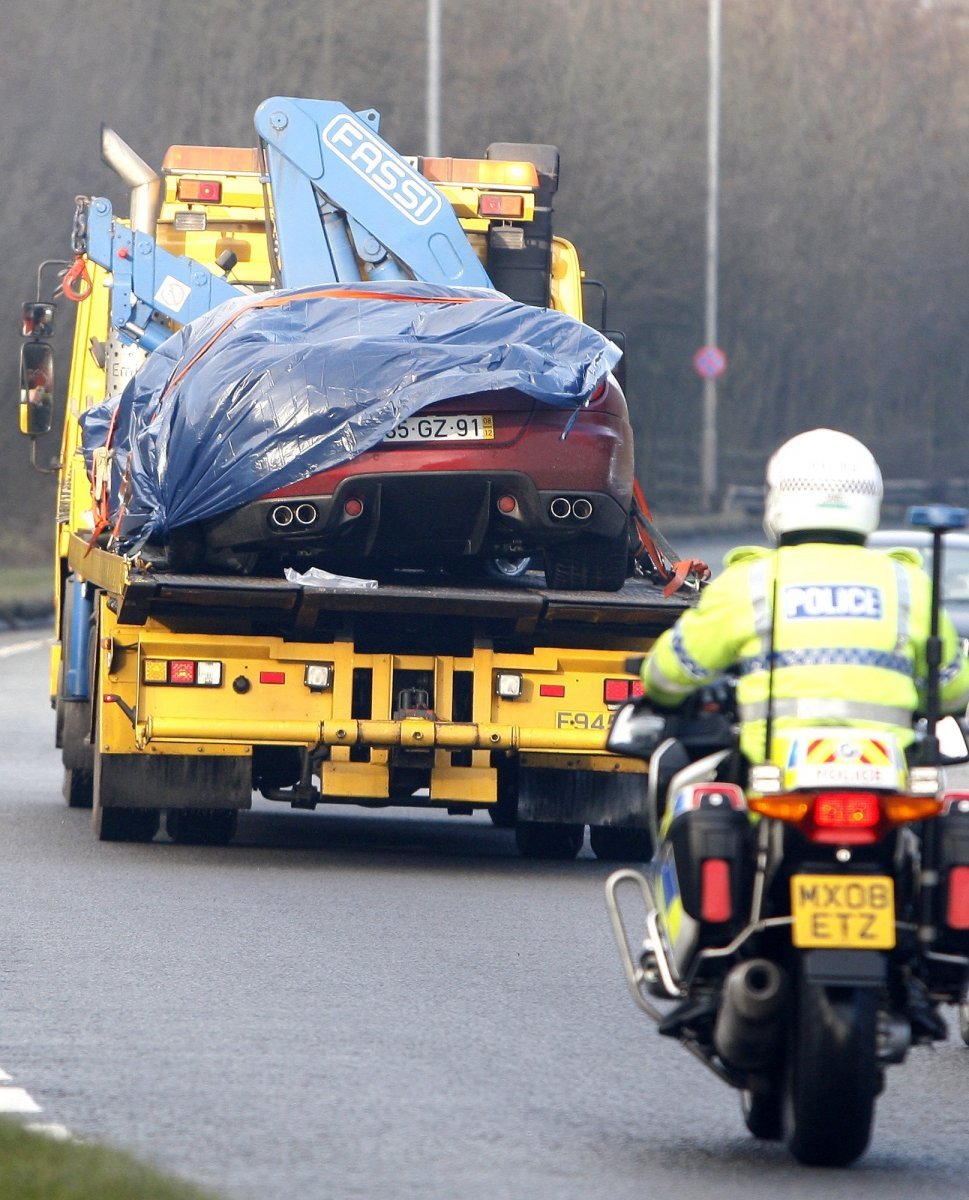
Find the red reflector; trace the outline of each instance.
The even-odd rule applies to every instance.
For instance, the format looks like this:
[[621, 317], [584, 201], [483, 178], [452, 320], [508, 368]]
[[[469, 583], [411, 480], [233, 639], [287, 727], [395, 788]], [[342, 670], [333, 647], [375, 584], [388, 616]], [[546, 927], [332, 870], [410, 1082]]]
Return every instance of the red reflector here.
[[827, 792], [819, 793], [815, 801], [814, 822], [819, 829], [842, 829], [871, 828], [879, 824], [880, 814], [877, 793], [853, 792]]
[[524, 197], [520, 195], [482, 193], [479, 198], [478, 212], [480, 216], [501, 216], [511, 218], [522, 218], [524, 214]]
[[633, 697], [640, 697], [644, 695], [645, 691], [643, 683], [636, 679], [632, 684], [630, 691], [630, 695]]
[[171, 660], [169, 664], [169, 683], [190, 685], [195, 683], [196, 677], [196, 662], [191, 660]]
[[344, 504], [344, 513], [349, 517], [354, 518], [358, 516], [363, 512], [364, 506], [362, 501], [355, 497], [351, 497], [346, 500]]
[[177, 199], [182, 202], [220, 203], [222, 196], [222, 183], [219, 181], [182, 178], [178, 181], [176, 191]]
[[541, 684], [539, 690], [540, 696], [547, 697], [565, 697], [565, 689], [564, 685]]
[[497, 509], [504, 514], [510, 514], [516, 511], [518, 506], [516, 498], [510, 494], [500, 495], [497, 501]]
[[951, 929], [964, 930], [969, 929], [969, 866], [955, 866], [950, 869], [948, 876], [946, 925]]
[[259, 682], [263, 684], [285, 684], [286, 677], [284, 672], [270, 671], [261, 671], [259, 675]]
[[607, 703], [620, 703], [628, 699], [631, 694], [632, 681], [625, 679], [606, 679], [604, 682], [604, 701]]
[[701, 870], [701, 920], [717, 923], [729, 920], [732, 914], [732, 904], [730, 886], [730, 865], [725, 859], [708, 859], [703, 862]]

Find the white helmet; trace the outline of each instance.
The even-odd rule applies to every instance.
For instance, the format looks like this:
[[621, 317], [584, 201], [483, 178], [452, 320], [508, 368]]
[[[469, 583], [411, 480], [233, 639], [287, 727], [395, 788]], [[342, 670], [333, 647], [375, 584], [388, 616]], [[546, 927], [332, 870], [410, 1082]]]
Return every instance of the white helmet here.
[[791, 438], [776, 451], [767, 464], [764, 530], [775, 543], [783, 534], [804, 530], [837, 530], [866, 536], [878, 527], [883, 489], [881, 473], [873, 456], [863, 444], [849, 435], [829, 429], [814, 429]]

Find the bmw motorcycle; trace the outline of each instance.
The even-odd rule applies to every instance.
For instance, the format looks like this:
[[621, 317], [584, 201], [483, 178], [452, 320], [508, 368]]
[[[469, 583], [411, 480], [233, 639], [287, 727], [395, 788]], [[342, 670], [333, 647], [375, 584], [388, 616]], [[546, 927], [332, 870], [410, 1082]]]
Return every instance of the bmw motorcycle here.
[[[933, 529], [933, 621], [930, 641], [927, 716], [907, 754], [893, 737], [874, 729], [823, 727], [773, 733], [771, 761], [750, 766], [740, 761], [730, 685], [700, 694], [689, 710], [660, 714], [636, 699], [615, 711], [608, 749], [649, 760], [648, 803], [656, 852], [645, 870], [619, 869], [606, 882], [607, 902], [630, 993], [638, 1007], [739, 1094], [745, 1125], [756, 1138], [784, 1141], [796, 1160], [808, 1165], [845, 1166], [864, 1154], [887, 1067], [903, 1062], [911, 1047], [944, 1039], [948, 1031], [939, 1006], [965, 1004], [969, 964], [969, 748], [965, 720], [938, 719], [939, 575], [943, 531], [965, 524], [965, 512], [932, 506], [910, 513], [910, 520]], [[645, 905], [645, 937], [638, 948], [631, 942], [619, 899], [629, 891]]]

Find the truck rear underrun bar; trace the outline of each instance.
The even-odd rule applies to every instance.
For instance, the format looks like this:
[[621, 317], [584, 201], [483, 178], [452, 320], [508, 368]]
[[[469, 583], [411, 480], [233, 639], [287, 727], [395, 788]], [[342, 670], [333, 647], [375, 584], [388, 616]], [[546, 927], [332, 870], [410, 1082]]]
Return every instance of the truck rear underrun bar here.
[[529, 728], [497, 724], [445, 723], [416, 718], [390, 720], [278, 721], [150, 717], [135, 726], [135, 740], [139, 749], [158, 742], [324, 746], [402, 747], [407, 749], [564, 751], [575, 752], [604, 752], [605, 730]]

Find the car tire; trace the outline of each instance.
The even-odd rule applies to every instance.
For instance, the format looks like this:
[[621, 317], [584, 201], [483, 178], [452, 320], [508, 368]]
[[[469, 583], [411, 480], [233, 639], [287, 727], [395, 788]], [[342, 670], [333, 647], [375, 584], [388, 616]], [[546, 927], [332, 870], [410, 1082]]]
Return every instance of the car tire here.
[[629, 576], [630, 559], [628, 534], [625, 529], [614, 539], [582, 536], [560, 544], [546, 547], [544, 554], [546, 582], [549, 588], [556, 590], [586, 591], [590, 590], [619, 591]]

